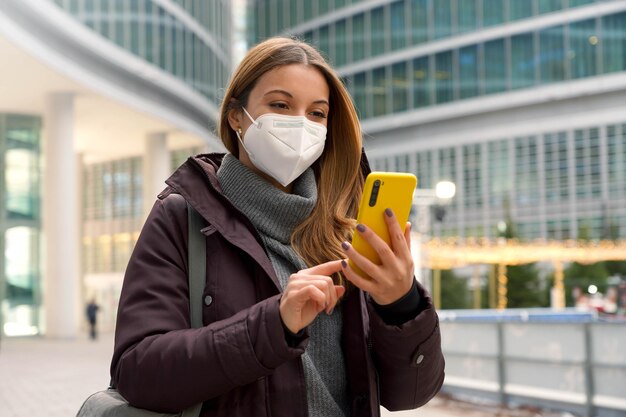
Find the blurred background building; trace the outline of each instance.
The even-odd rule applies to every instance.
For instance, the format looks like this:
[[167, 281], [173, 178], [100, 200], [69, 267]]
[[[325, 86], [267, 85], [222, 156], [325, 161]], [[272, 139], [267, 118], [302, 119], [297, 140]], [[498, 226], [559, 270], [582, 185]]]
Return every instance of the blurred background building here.
[[4, 156], [0, 179], [5, 197], [0, 204], [0, 254], [0, 322], [5, 335], [39, 333], [70, 336], [76, 333], [84, 300], [95, 296], [102, 306], [102, 327], [112, 327], [124, 269], [144, 219], [169, 172], [192, 152], [223, 149], [213, 134], [220, 93], [246, 44], [239, 39], [243, 32], [249, 45], [278, 34], [298, 36], [318, 45], [346, 82], [361, 116], [367, 151], [374, 169], [416, 172], [420, 188], [431, 189], [442, 179], [455, 182], [457, 193], [445, 213], [437, 211], [432, 232], [435, 236], [490, 237], [505, 235], [522, 239], [626, 238], [626, 1], [558, 0], [318, 0], [3, 0], [0, 7], [0, 154]]
[[104, 327], [112, 325], [125, 266], [146, 214], [171, 170], [190, 154], [206, 148], [221, 148], [213, 135], [220, 90], [226, 83], [232, 67], [232, 3], [219, 0], [184, 1], [154, 0], [3, 0], [0, 4], [0, 144], [0, 187], [4, 197], [0, 203], [0, 252], [6, 256], [0, 258], [0, 331], [9, 336], [43, 332], [51, 336], [74, 337], [84, 316], [82, 301], [95, 295], [102, 308]]
[[524, 239], [550, 239], [626, 237], [626, 99], [626, 1], [561, 0], [400, 0], [352, 1], [252, 0], [247, 28], [250, 44], [277, 34], [295, 35], [316, 44], [336, 67], [350, 89], [362, 119], [369, 159], [377, 170], [416, 172], [421, 188], [433, 188], [441, 179], [457, 183], [457, 193], [442, 224], [435, 224], [434, 235], [468, 237], [493, 237], [514, 218], [515, 236]]

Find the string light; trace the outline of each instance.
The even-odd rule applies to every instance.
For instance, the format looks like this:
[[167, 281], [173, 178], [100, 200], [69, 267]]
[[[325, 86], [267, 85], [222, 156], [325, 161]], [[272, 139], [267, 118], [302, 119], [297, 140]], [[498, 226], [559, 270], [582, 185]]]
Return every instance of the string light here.
[[604, 261], [617, 261], [626, 260], [626, 241], [582, 241], [578, 240], [521, 242], [517, 240], [500, 238], [496, 240], [490, 240], [486, 238], [471, 238], [461, 239], [455, 238], [441, 239], [435, 238], [421, 243], [422, 266], [434, 270], [450, 269], [475, 264], [489, 264], [498, 265], [497, 280], [497, 308], [502, 309], [506, 308], [508, 302], [507, 291], [508, 279], [506, 275], [506, 266], [520, 265], [538, 262], [552, 262], [555, 267], [554, 289], [557, 294], [556, 307], [561, 308], [565, 306], [565, 301], [563, 263], [570, 262], [575, 262], [583, 264], [592, 264]]

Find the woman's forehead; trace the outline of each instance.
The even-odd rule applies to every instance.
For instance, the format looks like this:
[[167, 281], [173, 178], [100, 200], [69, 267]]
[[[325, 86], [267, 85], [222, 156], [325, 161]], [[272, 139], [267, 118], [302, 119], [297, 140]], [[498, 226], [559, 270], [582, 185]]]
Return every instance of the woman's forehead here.
[[293, 64], [274, 68], [261, 76], [250, 94], [259, 99], [269, 94], [275, 94], [278, 90], [289, 94], [295, 98], [310, 99], [311, 102], [329, 99], [329, 87], [327, 82], [320, 70], [313, 66], [301, 64]]

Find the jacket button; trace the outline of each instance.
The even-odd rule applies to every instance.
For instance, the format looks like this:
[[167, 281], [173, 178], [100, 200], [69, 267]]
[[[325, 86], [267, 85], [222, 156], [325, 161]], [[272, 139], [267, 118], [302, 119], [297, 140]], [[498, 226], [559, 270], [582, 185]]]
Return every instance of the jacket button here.
[[416, 359], [416, 364], [418, 364], [419, 366], [420, 362], [421, 364], [424, 358], [424, 355], [420, 354]]
[[207, 306], [211, 305], [213, 300], [212, 296], [208, 295], [204, 298], [204, 302], [206, 306]]

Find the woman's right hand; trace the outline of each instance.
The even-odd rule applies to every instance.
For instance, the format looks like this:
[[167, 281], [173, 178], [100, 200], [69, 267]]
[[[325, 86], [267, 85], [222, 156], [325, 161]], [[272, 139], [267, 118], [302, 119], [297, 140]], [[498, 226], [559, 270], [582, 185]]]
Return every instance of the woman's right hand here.
[[325, 310], [327, 314], [331, 314], [337, 302], [345, 292], [345, 287], [334, 284], [331, 275], [342, 270], [341, 260], [328, 262], [303, 270], [291, 275], [288, 283], [282, 295], [279, 308], [282, 321], [287, 328], [293, 333], [297, 333], [311, 323], [319, 313]]

